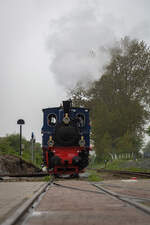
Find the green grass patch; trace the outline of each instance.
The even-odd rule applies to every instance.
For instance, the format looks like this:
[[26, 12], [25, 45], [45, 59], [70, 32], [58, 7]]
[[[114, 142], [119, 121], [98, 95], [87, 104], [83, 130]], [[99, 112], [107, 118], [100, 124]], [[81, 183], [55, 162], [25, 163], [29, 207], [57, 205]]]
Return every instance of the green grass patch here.
[[52, 178], [52, 176], [48, 175], [44, 177], [43, 180], [45, 182], [50, 182]]
[[104, 180], [100, 177], [99, 173], [98, 173], [95, 171], [89, 171], [89, 173], [90, 173], [88, 177], [88, 181], [94, 182], [98, 182]]
[[115, 160], [111, 162], [108, 162], [107, 167], [106, 165], [106, 169], [117, 170], [118, 169], [119, 170], [123, 169], [122, 170], [124, 169], [122, 166], [125, 161], [123, 160]]
[[123, 170], [123, 171], [125, 170], [135, 172], [150, 172], [150, 166], [147, 166], [147, 168], [145, 168], [145, 161], [147, 160], [143, 159], [138, 159], [137, 161], [133, 160], [127, 160], [115, 159], [117, 160], [109, 161], [108, 161], [106, 165], [102, 162], [99, 163], [97, 162], [89, 164], [88, 169], [93, 169], [91, 168], [97, 169], [101, 169], [103, 168], [111, 170]]
[[[109, 162], [107, 165], [106, 169], [115, 170], [123, 170], [123, 171], [125, 170], [133, 172], [150, 172], [150, 169], [145, 169], [141, 167], [141, 169], [138, 164], [138, 163], [142, 161], [142, 160], [137, 161], [134, 163], [138, 165], [134, 165], [133, 167], [132, 162], [131, 160], [114, 160], [113, 162]], [[130, 165], [126, 165], [127, 162]], [[130, 164], [131, 162], [131, 166]]]
[[89, 169], [92, 168], [97, 169], [101, 169], [105, 167], [104, 163], [99, 163], [95, 162], [97, 163], [90, 163], [88, 167]]
[[126, 170], [133, 172], [150, 172], [150, 169], [146, 169], [138, 168], [131, 167], [123, 169]]

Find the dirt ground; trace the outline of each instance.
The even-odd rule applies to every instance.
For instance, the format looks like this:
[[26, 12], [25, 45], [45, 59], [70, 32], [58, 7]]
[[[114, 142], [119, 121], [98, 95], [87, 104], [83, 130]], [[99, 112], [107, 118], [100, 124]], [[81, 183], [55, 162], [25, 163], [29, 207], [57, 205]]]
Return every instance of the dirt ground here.
[[40, 169], [36, 167], [31, 163], [27, 162], [24, 160], [23, 160], [16, 156], [12, 155], [0, 155], [0, 174], [12, 174], [17, 173], [15, 174], [20, 173], [20, 174], [27, 173], [31, 173], [40, 172]]

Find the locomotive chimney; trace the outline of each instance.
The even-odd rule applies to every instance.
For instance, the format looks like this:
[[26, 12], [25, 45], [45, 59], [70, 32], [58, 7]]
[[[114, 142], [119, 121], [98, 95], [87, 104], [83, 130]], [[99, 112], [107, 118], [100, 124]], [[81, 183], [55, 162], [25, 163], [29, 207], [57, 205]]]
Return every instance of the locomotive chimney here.
[[69, 114], [70, 110], [70, 109], [72, 106], [72, 101], [70, 100], [66, 100], [68, 101], [63, 101], [64, 114], [67, 113]]

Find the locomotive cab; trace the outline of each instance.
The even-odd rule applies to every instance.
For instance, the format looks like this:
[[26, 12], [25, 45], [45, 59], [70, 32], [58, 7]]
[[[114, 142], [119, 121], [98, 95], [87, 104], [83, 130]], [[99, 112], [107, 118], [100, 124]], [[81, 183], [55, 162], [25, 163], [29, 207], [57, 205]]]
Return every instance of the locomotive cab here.
[[88, 165], [88, 161], [90, 141], [90, 136], [89, 113], [89, 109], [86, 108], [72, 107], [72, 103], [69, 99], [69, 101], [63, 101], [63, 106], [52, 108], [43, 109], [43, 125], [42, 130], [43, 138], [42, 136], [43, 158], [44, 162], [48, 169], [49, 173], [56, 175], [65, 174], [78, 174], [83, 171], [84, 168]]

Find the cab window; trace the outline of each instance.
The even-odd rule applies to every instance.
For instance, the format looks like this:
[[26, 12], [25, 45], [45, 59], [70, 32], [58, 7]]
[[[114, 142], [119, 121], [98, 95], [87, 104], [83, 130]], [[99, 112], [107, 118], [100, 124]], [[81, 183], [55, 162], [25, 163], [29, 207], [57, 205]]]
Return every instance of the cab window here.
[[77, 126], [80, 127], [80, 128], [85, 126], [85, 116], [82, 114], [77, 114], [76, 119], [77, 117]]

